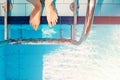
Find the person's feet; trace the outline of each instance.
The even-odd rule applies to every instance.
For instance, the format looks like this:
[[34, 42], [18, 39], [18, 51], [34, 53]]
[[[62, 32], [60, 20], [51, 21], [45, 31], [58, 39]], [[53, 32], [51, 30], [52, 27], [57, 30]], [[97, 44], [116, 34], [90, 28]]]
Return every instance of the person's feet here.
[[57, 13], [52, 2], [52, 1], [45, 0], [45, 7], [47, 18], [48, 23], [50, 27], [54, 26], [57, 22], [58, 18]]
[[31, 13], [29, 22], [32, 27], [36, 30], [38, 29], [40, 22], [40, 18], [41, 14], [42, 6], [41, 2], [38, 0], [36, 0], [36, 4], [34, 3], [35, 4], [31, 3], [33, 4], [32, 8], [32, 12]]

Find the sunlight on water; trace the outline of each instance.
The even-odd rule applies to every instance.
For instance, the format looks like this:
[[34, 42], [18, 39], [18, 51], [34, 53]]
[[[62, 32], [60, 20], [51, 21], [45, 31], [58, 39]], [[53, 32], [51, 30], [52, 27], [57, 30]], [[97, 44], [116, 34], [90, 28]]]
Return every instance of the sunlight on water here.
[[120, 80], [119, 73], [120, 75], [120, 57], [119, 59], [120, 53], [120, 27], [109, 27], [109, 29], [104, 27], [97, 27], [99, 28], [94, 27], [93, 28], [89, 37], [83, 44], [79, 46], [71, 45], [66, 45], [62, 46], [58, 49], [57, 50], [45, 55], [44, 58], [43, 63], [44, 61], [43, 68], [43, 80]]
[[51, 38], [53, 34], [56, 34], [56, 32], [52, 27], [51, 29], [47, 27], [47, 29], [45, 26], [42, 30], [42, 34], [43, 38]]

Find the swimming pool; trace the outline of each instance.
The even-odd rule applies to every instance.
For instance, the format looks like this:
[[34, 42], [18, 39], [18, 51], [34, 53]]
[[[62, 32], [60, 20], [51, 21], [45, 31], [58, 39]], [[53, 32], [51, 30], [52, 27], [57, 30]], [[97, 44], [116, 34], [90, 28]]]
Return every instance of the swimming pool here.
[[[120, 72], [120, 58], [119, 60], [120, 52], [120, 25], [96, 25], [94, 24], [86, 41], [79, 46], [76, 46], [72, 44], [46, 44], [48, 45], [42, 44], [16, 44], [12, 44], [0, 45], [0, 80], [119, 80], [120, 78], [119, 76]], [[47, 25], [41, 25], [41, 26], [38, 31], [33, 31], [31, 27], [28, 25], [10, 25], [11, 29], [11, 38], [17, 39], [24, 38], [32, 38], [30, 37], [37, 38], [39, 37], [44, 38], [58, 38], [58, 40], [60, 35], [59, 33], [62, 28], [62, 30], [64, 35], [61, 35], [65, 38], [69, 38], [70, 36], [70, 32], [69, 34], [70, 29], [70, 25], [57, 25], [53, 27], [55, 28], [50, 28], [49, 29]], [[78, 25], [77, 37], [79, 37], [83, 27], [82, 26], [84, 25]], [[2, 25], [0, 25], [0, 33], [3, 33]], [[1, 35], [0, 37], [2, 41], [3, 40], [3, 36]]]
[[[119, 6], [120, 1], [116, 0], [97, 0], [95, 10], [93, 25], [89, 35], [86, 41], [84, 41], [81, 45], [77, 46], [72, 44], [65, 43], [65, 44], [30, 44], [7, 44], [9, 43], [4, 44], [0, 44], [0, 80], [120, 80], [119, 73], [120, 75], [120, 58], [119, 60], [120, 52], [120, 21], [120, 13], [119, 9], [120, 5]], [[70, 39], [71, 37], [71, 26], [73, 23], [73, 14], [76, 15], [77, 23], [81, 25], [77, 25], [77, 33], [76, 37], [78, 40], [81, 35], [84, 22], [86, 14], [87, 5], [87, 1], [92, 1], [90, 0], [76, 0], [75, 4], [79, 4], [79, 9], [74, 11], [74, 14], [71, 10], [71, 8], [76, 5], [70, 5], [73, 4], [73, 0], [55, 0], [56, 6], [56, 8], [58, 12], [59, 17], [57, 25], [52, 28], [48, 27], [45, 15], [44, 9], [42, 14], [41, 21], [41, 25], [38, 31], [34, 31], [31, 26], [28, 25], [29, 21], [29, 16], [31, 12], [31, 4], [30, 4], [24, 0], [9, 0], [9, 2], [12, 6], [6, 17], [8, 17], [8, 23], [7, 23], [10, 28], [10, 35], [11, 39], [19, 40], [24, 39], [35, 39], [39, 38], [39, 39], [43, 38], [56, 39]], [[0, 24], [3, 24], [4, 22], [3, 18], [4, 14], [4, 10], [2, 8], [4, 0], [0, 0]], [[0, 41], [3, 41], [4, 38], [3, 33], [3, 25], [0, 25]], [[20, 10], [18, 9], [22, 9], [22, 11]], [[78, 7], [78, 5], [75, 6]], [[94, 1], [96, 0], [91, 0]], [[62, 9], [60, 8], [63, 7]]]

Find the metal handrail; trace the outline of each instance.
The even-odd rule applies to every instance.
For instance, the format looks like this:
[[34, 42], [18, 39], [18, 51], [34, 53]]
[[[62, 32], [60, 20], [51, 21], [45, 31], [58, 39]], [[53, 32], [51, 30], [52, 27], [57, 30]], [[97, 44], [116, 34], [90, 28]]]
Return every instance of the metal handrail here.
[[8, 0], [5, 0], [2, 6], [2, 7], [4, 11], [4, 40], [2, 41], [0, 41], [0, 45], [3, 44], [4, 45], [10, 43], [9, 36], [10, 35], [9, 32], [10, 31], [9, 28], [8, 23], [7, 25], [8, 21], [8, 11], [9, 5], [8, 7], [9, 3], [8, 5]]
[[[87, 6], [87, 10], [85, 19], [85, 23], [84, 28], [82, 34], [82, 35], [78, 41], [74, 39], [73, 39], [72, 43], [76, 45], [80, 45], [87, 37], [91, 27], [91, 25], [93, 21], [94, 16], [94, 12], [96, 1], [97, 0], [88, 0]], [[76, 24], [77, 18], [74, 18], [74, 24]], [[77, 5], [76, 2], [76, 0], [75, 1], [75, 7]], [[74, 16], [76, 17], [78, 15], [75, 14]], [[76, 13], [76, 10], [74, 10], [74, 13]], [[76, 25], [75, 26], [76, 28]]]
[[5, 0], [5, 2], [3, 6], [4, 6], [4, 39], [5, 41], [9, 39], [9, 31], [7, 23], [8, 10], [8, 0]]
[[9, 40], [10, 44], [63, 44], [67, 43], [68, 44], [72, 42], [72, 40], [70, 39], [45, 39], [47, 38], [43, 39], [44, 38], [40, 39], [24, 39], [20, 40], [22, 39], [17, 40], [11, 39]]

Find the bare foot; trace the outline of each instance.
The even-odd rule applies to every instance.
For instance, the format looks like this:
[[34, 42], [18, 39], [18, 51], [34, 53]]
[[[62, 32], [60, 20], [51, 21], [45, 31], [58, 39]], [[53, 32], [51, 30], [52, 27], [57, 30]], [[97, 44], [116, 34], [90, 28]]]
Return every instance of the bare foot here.
[[57, 13], [52, 2], [51, 0], [51, 2], [47, 0], [45, 0], [45, 6], [47, 18], [48, 23], [50, 27], [54, 26], [57, 22], [58, 18]]
[[36, 30], [38, 29], [40, 22], [40, 18], [41, 14], [42, 6], [41, 2], [38, 0], [36, 0], [36, 5], [35, 3], [32, 7], [32, 12], [31, 13], [29, 22], [32, 27]]

